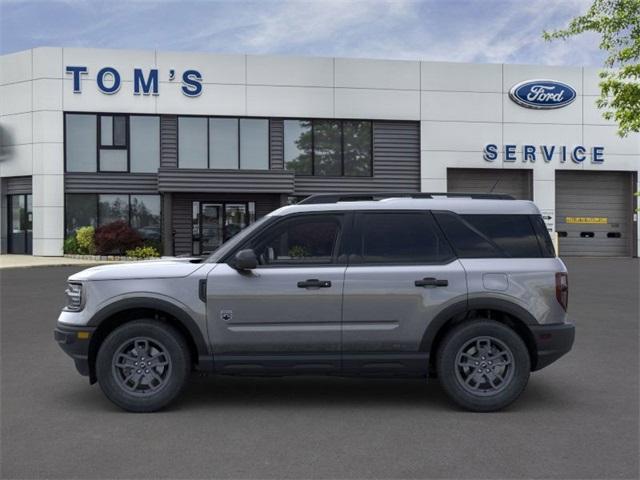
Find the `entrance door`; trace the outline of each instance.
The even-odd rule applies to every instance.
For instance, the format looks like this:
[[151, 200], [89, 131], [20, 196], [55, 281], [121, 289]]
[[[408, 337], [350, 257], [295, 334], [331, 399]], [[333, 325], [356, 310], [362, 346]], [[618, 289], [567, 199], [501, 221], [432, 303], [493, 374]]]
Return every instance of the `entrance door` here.
[[201, 250], [203, 254], [206, 254], [214, 251], [220, 246], [223, 240], [223, 225], [222, 204], [202, 203], [201, 217]]
[[21, 194], [19, 195], [8, 195], [9, 221], [8, 252], [14, 254], [32, 254], [32, 194]]
[[248, 271], [238, 271], [226, 264], [219, 264], [210, 272], [207, 284], [207, 312], [208, 330], [217, 370], [223, 372], [276, 371], [280, 368], [294, 368], [301, 372], [338, 372], [340, 368], [341, 316], [343, 282], [346, 267], [338, 262], [338, 252], [344, 216], [340, 214], [308, 214], [280, 220], [247, 244], [240, 247], [253, 249], [259, 260], [258, 268]]

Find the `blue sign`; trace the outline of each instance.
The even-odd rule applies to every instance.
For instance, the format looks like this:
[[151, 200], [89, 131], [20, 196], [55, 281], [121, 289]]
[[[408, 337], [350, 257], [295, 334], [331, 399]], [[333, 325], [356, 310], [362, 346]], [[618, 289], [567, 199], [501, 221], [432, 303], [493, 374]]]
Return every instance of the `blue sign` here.
[[[594, 146], [589, 149], [581, 145], [570, 148], [564, 145], [541, 145], [537, 147], [533, 145], [524, 145], [520, 148], [514, 144], [505, 144], [502, 149], [504, 162], [516, 162], [519, 160], [524, 163], [534, 163], [538, 160], [542, 160], [545, 163], [549, 163], [553, 160], [554, 156], [558, 159], [560, 163], [564, 163], [569, 159], [577, 164], [582, 164], [590, 155], [592, 164], [602, 164], [604, 161], [604, 146]], [[488, 162], [493, 162], [499, 159], [499, 146], [495, 144], [487, 144], [483, 150], [483, 158]]]
[[574, 101], [577, 95], [575, 90], [570, 86], [564, 83], [551, 80], [530, 80], [516, 84], [511, 89], [509, 93], [510, 98], [516, 103], [526, 108], [541, 109], [555, 109], [565, 107]]
[[[158, 69], [150, 69], [146, 75], [143, 69], [135, 68], [133, 78], [134, 95], [159, 95], [159, 73]], [[111, 95], [117, 93], [121, 86], [121, 76], [118, 70], [113, 67], [108, 66], [99, 70], [96, 75], [96, 83], [99, 91], [105, 94]], [[199, 71], [191, 69], [183, 71], [181, 78], [182, 82], [181, 89], [182, 93], [186, 96], [193, 97], [199, 96], [202, 92], [203, 86], [203, 78]], [[82, 93], [82, 75], [88, 75], [88, 70], [86, 66], [66, 66], [65, 72], [72, 75], [73, 81], [73, 92], [78, 94]], [[176, 78], [176, 73], [174, 69], [168, 71], [168, 81], [173, 82]]]

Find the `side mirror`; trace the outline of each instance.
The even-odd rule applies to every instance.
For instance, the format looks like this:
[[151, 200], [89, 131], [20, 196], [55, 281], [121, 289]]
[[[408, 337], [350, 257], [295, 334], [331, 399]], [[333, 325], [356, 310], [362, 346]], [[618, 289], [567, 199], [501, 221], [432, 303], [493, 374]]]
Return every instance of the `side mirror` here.
[[257, 268], [258, 262], [255, 252], [251, 249], [245, 249], [237, 252], [234, 258], [233, 267], [238, 270], [251, 270]]

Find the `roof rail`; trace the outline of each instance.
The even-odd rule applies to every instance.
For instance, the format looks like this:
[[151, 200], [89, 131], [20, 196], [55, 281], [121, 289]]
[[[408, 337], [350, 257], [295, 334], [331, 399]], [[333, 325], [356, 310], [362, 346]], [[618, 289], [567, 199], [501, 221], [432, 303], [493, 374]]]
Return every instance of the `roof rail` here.
[[393, 192], [391, 193], [356, 193], [334, 194], [317, 194], [311, 195], [298, 202], [298, 204], [311, 204], [332, 203], [356, 201], [376, 201], [391, 198], [433, 199], [438, 197], [457, 198], [483, 199], [506, 200], [514, 200], [513, 196], [505, 194], [491, 193], [449, 193], [445, 192], [441, 193], [435, 192]]

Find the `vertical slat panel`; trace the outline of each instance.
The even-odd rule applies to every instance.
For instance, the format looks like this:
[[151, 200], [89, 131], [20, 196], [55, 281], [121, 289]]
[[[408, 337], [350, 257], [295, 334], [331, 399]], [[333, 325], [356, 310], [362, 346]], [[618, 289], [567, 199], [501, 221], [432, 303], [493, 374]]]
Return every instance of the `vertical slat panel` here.
[[284, 121], [281, 119], [270, 119], [270, 169], [284, 169]]
[[171, 115], [162, 115], [160, 118], [160, 163], [161, 167], [177, 167], [178, 146], [177, 145], [178, 125], [177, 116]]

